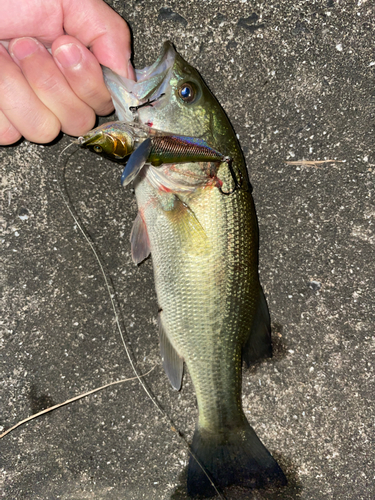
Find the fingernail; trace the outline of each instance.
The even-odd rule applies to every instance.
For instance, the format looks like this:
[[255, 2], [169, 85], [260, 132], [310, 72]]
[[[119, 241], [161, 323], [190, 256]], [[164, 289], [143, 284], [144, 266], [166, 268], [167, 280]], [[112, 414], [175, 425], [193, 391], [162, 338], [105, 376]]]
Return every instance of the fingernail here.
[[26, 58], [34, 53], [39, 49], [40, 45], [35, 39], [27, 37], [23, 37], [25, 38], [20, 38], [13, 41], [10, 45], [10, 52], [12, 56], [16, 59], [20, 61]]
[[79, 48], [75, 44], [71, 43], [67, 44], [61, 46], [54, 51], [54, 56], [62, 67], [66, 69], [71, 69], [79, 65], [82, 59], [82, 54]]

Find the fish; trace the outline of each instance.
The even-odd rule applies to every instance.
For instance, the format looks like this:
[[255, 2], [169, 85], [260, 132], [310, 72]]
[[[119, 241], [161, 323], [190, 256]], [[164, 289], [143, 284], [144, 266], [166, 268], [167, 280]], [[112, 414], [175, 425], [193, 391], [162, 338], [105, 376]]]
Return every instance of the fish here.
[[191, 156], [189, 161], [164, 163], [156, 166], [147, 161], [147, 152], [140, 150], [141, 165], [133, 179], [138, 211], [130, 236], [133, 260], [138, 265], [151, 254], [159, 309], [158, 322], [161, 358], [167, 376], [174, 390], [181, 390], [184, 368], [188, 370], [195, 389], [198, 411], [198, 419], [190, 447], [191, 451], [187, 475], [187, 492], [189, 496], [212, 497], [219, 490], [235, 485], [251, 489], [287, 485], [287, 479], [282, 469], [258, 437], [245, 416], [241, 400], [242, 364], [249, 366], [261, 359], [272, 356], [270, 318], [267, 304], [258, 276], [258, 226], [247, 168], [235, 133], [224, 111], [195, 69], [178, 54], [171, 42], [165, 42], [160, 55], [152, 65], [135, 71], [136, 81], [126, 79], [104, 67], [103, 72], [106, 84], [111, 94], [119, 121], [138, 127], [200, 140], [225, 157], [231, 158], [230, 167], [226, 161], [202, 161]]

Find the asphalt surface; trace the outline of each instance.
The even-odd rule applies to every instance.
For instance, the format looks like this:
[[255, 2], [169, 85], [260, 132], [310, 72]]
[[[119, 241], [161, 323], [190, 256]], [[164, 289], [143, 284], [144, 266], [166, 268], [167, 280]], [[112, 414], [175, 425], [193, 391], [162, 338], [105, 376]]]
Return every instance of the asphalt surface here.
[[[164, 5], [155, 0], [113, 1], [114, 8], [130, 23], [134, 38], [135, 63], [138, 68], [154, 61], [163, 41], [169, 39], [189, 62], [196, 66], [225, 109], [240, 139], [253, 183], [260, 233], [260, 273], [271, 311], [276, 357], [243, 374], [243, 403], [248, 419], [288, 475], [290, 486], [277, 492], [248, 492], [233, 489], [226, 492], [228, 499], [374, 499], [374, 358], [375, 213], [374, 196], [375, 165], [374, 142], [375, 108], [375, 4], [370, 0], [249, 2], [243, 1], [171, 1]], [[88, 152], [64, 153], [62, 163], [56, 160], [71, 138], [63, 137], [51, 145], [43, 146], [24, 141], [12, 147], [0, 147], [1, 310], [1, 381], [0, 424], [4, 430], [35, 412], [109, 382], [134, 376], [115, 325], [114, 313], [97, 262], [63, 202], [59, 187], [65, 162], [65, 190], [104, 261], [114, 286], [128, 343], [141, 373], [154, 369], [144, 380], [185, 438], [191, 439], [197, 414], [194, 392], [188, 375], [179, 394], [170, 388], [159, 358], [156, 318], [157, 308], [150, 260], [137, 268], [132, 264], [128, 239], [137, 208], [132, 191], [120, 187], [121, 168]], [[129, 381], [65, 406], [20, 427], [0, 440], [0, 496], [9, 499], [127, 499], [186, 499], [184, 468], [188, 459], [186, 448], [150, 401], [137, 381]], [[285, 161], [337, 159], [336, 163], [295, 165]]]

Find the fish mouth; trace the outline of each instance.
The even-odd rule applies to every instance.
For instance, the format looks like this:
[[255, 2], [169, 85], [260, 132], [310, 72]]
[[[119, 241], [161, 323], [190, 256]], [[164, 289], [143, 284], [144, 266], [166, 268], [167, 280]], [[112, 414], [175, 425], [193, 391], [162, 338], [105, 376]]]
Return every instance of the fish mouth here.
[[131, 80], [117, 75], [108, 68], [103, 68], [104, 79], [107, 87], [109, 89], [119, 119], [130, 122], [134, 121], [134, 113], [129, 108], [136, 109], [151, 100], [158, 100], [162, 95], [167, 93], [171, 73], [176, 57], [176, 52], [173, 45], [170, 41], [166, 41], [162, 47], [161, 53], [153, 64], [142, 69], [135, 69], [136, 81]]
[[[151, 65], [142, 69], [135, 69], [136, 79], [136, 84], [135, 86], [142, 90], [140, 91], [137, 89], [140, 94], [140, 98], [149, 96], [153, 93], [152, 91], [159, 87], [174, 64], [176, 56], [176, 52], [173, 45], [170, 41], [167, 41], [163, 44], [161, 52], [155, 62]], [[143, 87], [147, 87], [146, 82], [150, 82], [151, 81], [153, 85], [149, 84], [149, 90]]]

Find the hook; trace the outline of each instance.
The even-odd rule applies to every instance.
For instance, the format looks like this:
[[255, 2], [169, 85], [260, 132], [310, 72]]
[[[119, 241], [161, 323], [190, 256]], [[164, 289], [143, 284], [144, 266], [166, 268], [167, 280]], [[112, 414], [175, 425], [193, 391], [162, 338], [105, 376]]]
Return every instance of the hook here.
[[162, 93], [161, 95], [156, 98], [151, 100], [149, 99], [144, 103], [137, 106], [130, 106], [129, 109], [132, 113], [136, 113], [137, 112], [139, 108], [143, 107], [150, 106], [152, 107], [153, 103], [154, 103], [160, 99], [161, 97], [165, 95], [165, 93]]
[[227, 192], [223, 191], [222, 187], [219, 188], [220, 192], [225, 195], [229, 195], [233, 194], [237, 190], [241, 189], [243, 181], [243, 177], [241, 171], [239, 171], [239, 175], [240, 179], [239, 182], [234, 171], [232, 164], [233, 161], [231, 157], [226, 157], [222, 160], [227, 163], [228, 167], [234, 183], [234, 186], [232, 190]]

